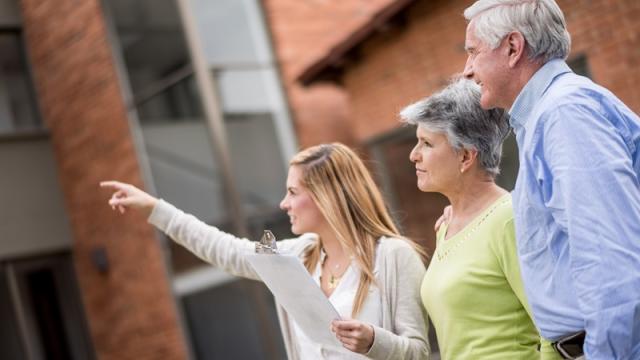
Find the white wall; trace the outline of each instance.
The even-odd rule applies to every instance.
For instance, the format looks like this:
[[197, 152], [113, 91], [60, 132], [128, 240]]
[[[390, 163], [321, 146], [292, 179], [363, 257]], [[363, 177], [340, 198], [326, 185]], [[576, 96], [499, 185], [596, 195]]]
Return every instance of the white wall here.
[[0, 141], [0, 259], [29, 255], [67, 248], [71, 247], [72, 241], [69, 223], [63, 204], [63, 198], [57, 178], [55, 164], [49, 139], [40, 140], [8, 141]]

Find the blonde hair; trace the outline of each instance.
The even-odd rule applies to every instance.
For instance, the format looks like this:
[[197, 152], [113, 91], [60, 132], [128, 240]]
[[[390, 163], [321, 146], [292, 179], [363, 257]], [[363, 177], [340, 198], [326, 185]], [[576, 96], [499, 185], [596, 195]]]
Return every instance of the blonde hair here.
[[[300, 166], [302, 170], [302, 184], [309, 192], [316, 205], [334, 232], [343, 249], [355, 259], [361, 273], [359, 284], [353, 304], [352, 316], [354, 319], [361, 309], [366, 298], [371, 284], [376, 284], [373, 272], [376, 244], [381, 236], [404, 239], [399, 233], [385, 206], [380, 192], [362, 161], [354, 151], [339, 142], [314, 146], [301, 151], [290, 162], [290, 166]], [[320, 259], [322, 239], [305, 250], [303, 261], [309, 272], [313, 272]], [[409, 241], [419, 251], [416, 245]]]

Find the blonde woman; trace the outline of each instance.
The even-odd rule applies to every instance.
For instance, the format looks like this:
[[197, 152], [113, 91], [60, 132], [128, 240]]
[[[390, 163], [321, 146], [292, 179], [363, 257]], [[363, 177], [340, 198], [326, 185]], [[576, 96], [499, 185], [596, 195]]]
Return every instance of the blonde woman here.
[[[344, 348], [333, 348], [311, 341], [278, 305], [278, 314], [289, 359], [427, 359], [429, 355], [426, 314], [421, 305], [419, 290], [425, 269], [415, 246], [399, 234], [384, 205], [379, 191], [361, 160], [352, 150], [342, 144], [334, 143], [311, 147], [299, 153], [291, 160], [286, 185], [286, 195], [279, 206], [290, 216], [291, 230], [298, 238], [280, 241], [277, 245], [279, 249], [298, 254], [313, 278], [344, 320], [334, 321], [330, 327]], [[254, 243], [223, 232], [130, 185], [108, 180], [100, 184], [115, 191], [109, 201], [109, 205], [123, 213], [130, 208], [148, 215], [148, 221], [176, 241], [204, 260], [232, 274], [260, 280], [243, 256], [254, 251]]]

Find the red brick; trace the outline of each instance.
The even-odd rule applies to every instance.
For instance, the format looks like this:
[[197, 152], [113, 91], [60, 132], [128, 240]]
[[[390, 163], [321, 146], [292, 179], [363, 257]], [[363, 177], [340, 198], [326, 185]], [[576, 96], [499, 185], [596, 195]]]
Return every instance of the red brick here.
[[339, 141], [353, 145], [354, 139], [348, 126], [349, 112], [348, 99], [342, 88], [332, 85], [320, 85], [304, 88], [295, 83], [295, 77], [309, 64], [329, 50], [334, 44], [347, 36], [359, 26], [368, 20], [375, 11], [393, 0], [344, 1], [263, 0], [263, 4], [270, 28], [285, 87], [288, 97], [300, 146], [305, 147], [324, 142]]

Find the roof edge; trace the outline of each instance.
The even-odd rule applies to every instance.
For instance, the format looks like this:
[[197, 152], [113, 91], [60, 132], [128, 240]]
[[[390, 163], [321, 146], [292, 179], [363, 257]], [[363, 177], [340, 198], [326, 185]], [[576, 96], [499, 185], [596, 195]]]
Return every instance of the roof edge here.
[[379, 30], [385, 26], [391, 19], [403, 11], [417, 0], [398, 0], [389, 4], [378, 11], [368, 21], [331, 48], [326, 54], [306, 67], [301, 74], [296, 77], [296, 80], [306, 87], [313, 83], [322, 79], [331, 78], [324, 73], [332, 68], [339, 71], [341, 64], [346, 55], [372, 36]]

